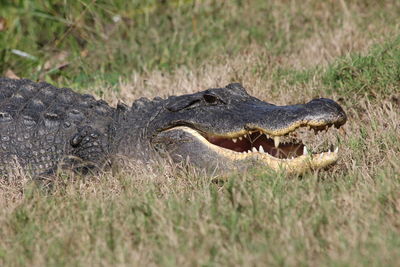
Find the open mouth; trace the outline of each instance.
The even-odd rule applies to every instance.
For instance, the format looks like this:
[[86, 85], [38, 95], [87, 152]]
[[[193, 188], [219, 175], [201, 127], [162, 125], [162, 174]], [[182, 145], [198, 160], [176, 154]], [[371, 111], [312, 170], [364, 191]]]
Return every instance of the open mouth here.
[[295, 128], [288, 129], [287, 132], [281, 135], [271, 135], [266, 133], [260, 128], [252, 130], [243, 130], [238, 132], [223, 134], [214, 134], [201, 131], [185, 126], [177, 126], [166, 131], [166, 132], [173, 131], [183, 132], [190, 136], [189, 140], [196, 140], [205, 147], [207, 151], [212, 151], [218, 155], [222, 160], [241, 161], [246, 161], [248, 160], [258, 162], [272, 169], [279, 170], [284, 169], [289, 172], [296, 173], [301, 173], [309, 169], [314, 169], [323, 168], [337, 161], [339, 153], [339, 149], [335, 144], [335, 140], [337, 141], [338, 134], [337, 129], [328, 125], [316, 126], [302, 125]]
[[334, 125], [320, 125], [316, 126], [306, 125], [300, 125], [297, 127], [289, 129], [281, 135], [269, 135], [260, 128], [236, 133], [230, 133], [226, 135], [219, 135], [203, 133], [198, 138], [210, 148], [226, 158], [230, 158], [233, 160], [257, 160], [274, 169], [285, 169], [291, 172], [302, 172], [308, 169], [312, 169], [323, 168], [337, 161], [339, 154], [339, 150], [336, 143], [340, 127], [331, 127]]
[[238, 136], [234, 138], [228, 138], [213, 136], [207, 136], [206, 138], [209, 142], [222, 148], [228, 149], [236, 152], [243, 153], [253, 153], [257, 152], [262, 153], [266, 153], [274, 157], [281, 159], [290, 159], [308, 153], [306, 146], [300, 142], [281, 143], [279, 137], [272, 138], [269, 136], [258, 131]]
[[[271, 136], [260, 130], [256, 130], [252, 131], [249, 131], [243, 134], [238, 134], [233, 137], [229, 137], [204, 134], [205, 139], [212, 144], [224, 149], [230, 150], [234, 152], [246, 154], [257, 153], [266, 154], [278, 159], [294, 159], [301, 156], [305, 156], [313, 154], [307, 146], [300, 138], [296, 138], [296, 136], [301, 135], [300, 131], [293, 131], [282, 136]], [[333, 153], [338, 153], [338, 148], [331, 144], [325, 152], [315, 153], [322, 157], [326, 152], [328, 154]], [[328, 130], [329, 126], [328, 127], [310, 128], [307, 130], [309, 131], [313, 129], [316, 136], [319, 131]]]

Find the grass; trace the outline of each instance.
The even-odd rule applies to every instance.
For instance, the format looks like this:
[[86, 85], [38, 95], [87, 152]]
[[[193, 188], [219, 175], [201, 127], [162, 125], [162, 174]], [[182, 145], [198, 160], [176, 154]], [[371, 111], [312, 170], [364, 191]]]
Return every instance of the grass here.
[[[341, 102], [349, 117], [342, 143], [340, 161], [330, 169], [310, 172], [298, 178], [257, 168], [243, 173], [233, 173], [223, 182], [218, 182], [194, 169], [184, 170], [176, 166], [167, 164], [143, 166], [133, 163], [112, 173], [106, 172], [94, 177], [77, 177], [60, 181], [53, 193], [47, 194], [22, 177], [0, 182], [0, 266], [84, 265], [120, 265], [207, 266], [226, 265], [395, 266], [399, 263], [400, 235], [400, 156], [399, 129], [400, 125], [399, 64], [400, 52], [397, 16], [400, 6], [396, 1], [319, 1], [309, 0], [305, 2], [267, 1], [116, 1], [111, 4], [99, 1], [22, 1], [0, 1], [0, 73], [9, 76], [11, 71], [18, 76], [47, 81], [97, 95], [115, 104], [119, 98], [128, 103], [140, 96], [150, 97], [186, 93], [239, 81], [256, 97], [278, 104], [290, 104], [307, 101], [314, 97], [329, 97]], [[35, 59], [18, 56], [13, 48], [31, 54]]]
[[356, 95], [376, 97], [393, 93], [398, 89], [398, 85], [400, 81], [400, 37], [395, 40], [376, 47], [366, 55], [354, 54], [336, 62], [327, 70], [323, 80], [326, 85], [333, 90], [338, 91], [342, 96]]

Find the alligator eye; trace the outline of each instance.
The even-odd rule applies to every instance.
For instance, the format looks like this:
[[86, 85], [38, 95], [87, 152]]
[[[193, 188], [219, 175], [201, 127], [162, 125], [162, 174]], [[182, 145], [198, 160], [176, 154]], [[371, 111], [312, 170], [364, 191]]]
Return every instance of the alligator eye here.
[[204, 100], [208, 103], [212, 104], [217, 102], [218, 100], [219, 99], [215, 96], [210, 94], [207, 94], [203, 95]]

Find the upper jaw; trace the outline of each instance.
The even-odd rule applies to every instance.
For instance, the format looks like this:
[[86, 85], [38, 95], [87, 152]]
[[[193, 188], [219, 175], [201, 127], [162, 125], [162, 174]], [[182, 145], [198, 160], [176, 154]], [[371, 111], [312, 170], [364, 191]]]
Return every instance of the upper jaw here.
[[237, 137], [256, 130], [271, 136], [283, 136], [301, 127], [309, 127], [316, 129], [333, 126], [338, 128], [347, 122], [347, 116], [341, 107], [331, 99], [321, 99], [315, 99], [305, 104], [282, 106], [276, 106], [259, 100], [233, 104], [223, 112], [216, 116], [212, 116], [207, 122], [203, 117], [207, 117], [205, 113], [201, 114], [205, 116], [196, 117], [191, 114], [181, 119], [187, 121], [188, 125], [200, 131], [228, 137]]

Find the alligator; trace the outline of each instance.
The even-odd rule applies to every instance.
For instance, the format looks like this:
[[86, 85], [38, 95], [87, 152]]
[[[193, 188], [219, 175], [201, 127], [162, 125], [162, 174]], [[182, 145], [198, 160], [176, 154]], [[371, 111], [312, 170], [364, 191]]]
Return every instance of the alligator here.
[[26, 79], [18, 79], [0, 78], [0, 175], [5, 176], [16, 168], [34, 175], [53, 173], [57, 170], [68, 168], [85, 172], [110, 166], [115, 158], [132, 159], [147, 162], [159, 154], [163, 158], [168, 157], [173, 162], [187, 162], [200, 169], [225, 171], [234, 168], [238, 169], [256, 164], [269, 169], [300, 173], [313, 169], [323, 168], [336, 162], [339, 156], [338, 147], [333, 147], [319, 153], [312, 151], [301, 139], [302, 134], [311, 132], [316, 136], [325, 136], [332, 129], [339, 129], [348, 119], [340, 105], [330, 99], [323, 98], [315, 99], [305, 104], [278, 106], [260, 100], [248, 94], [240, 83], [232, 83], [223, 88], [215, 88], [191, 94], [172, 96], [164, 99], [157, 97], [151, 100], [144, 98], [137, 99], [130, 107], [120, 102], [114, 108], [102, 100], [97, 100], [91, 95], [77, 93], [68, 88], [58, 88], [44, 82], [37, 83]]

